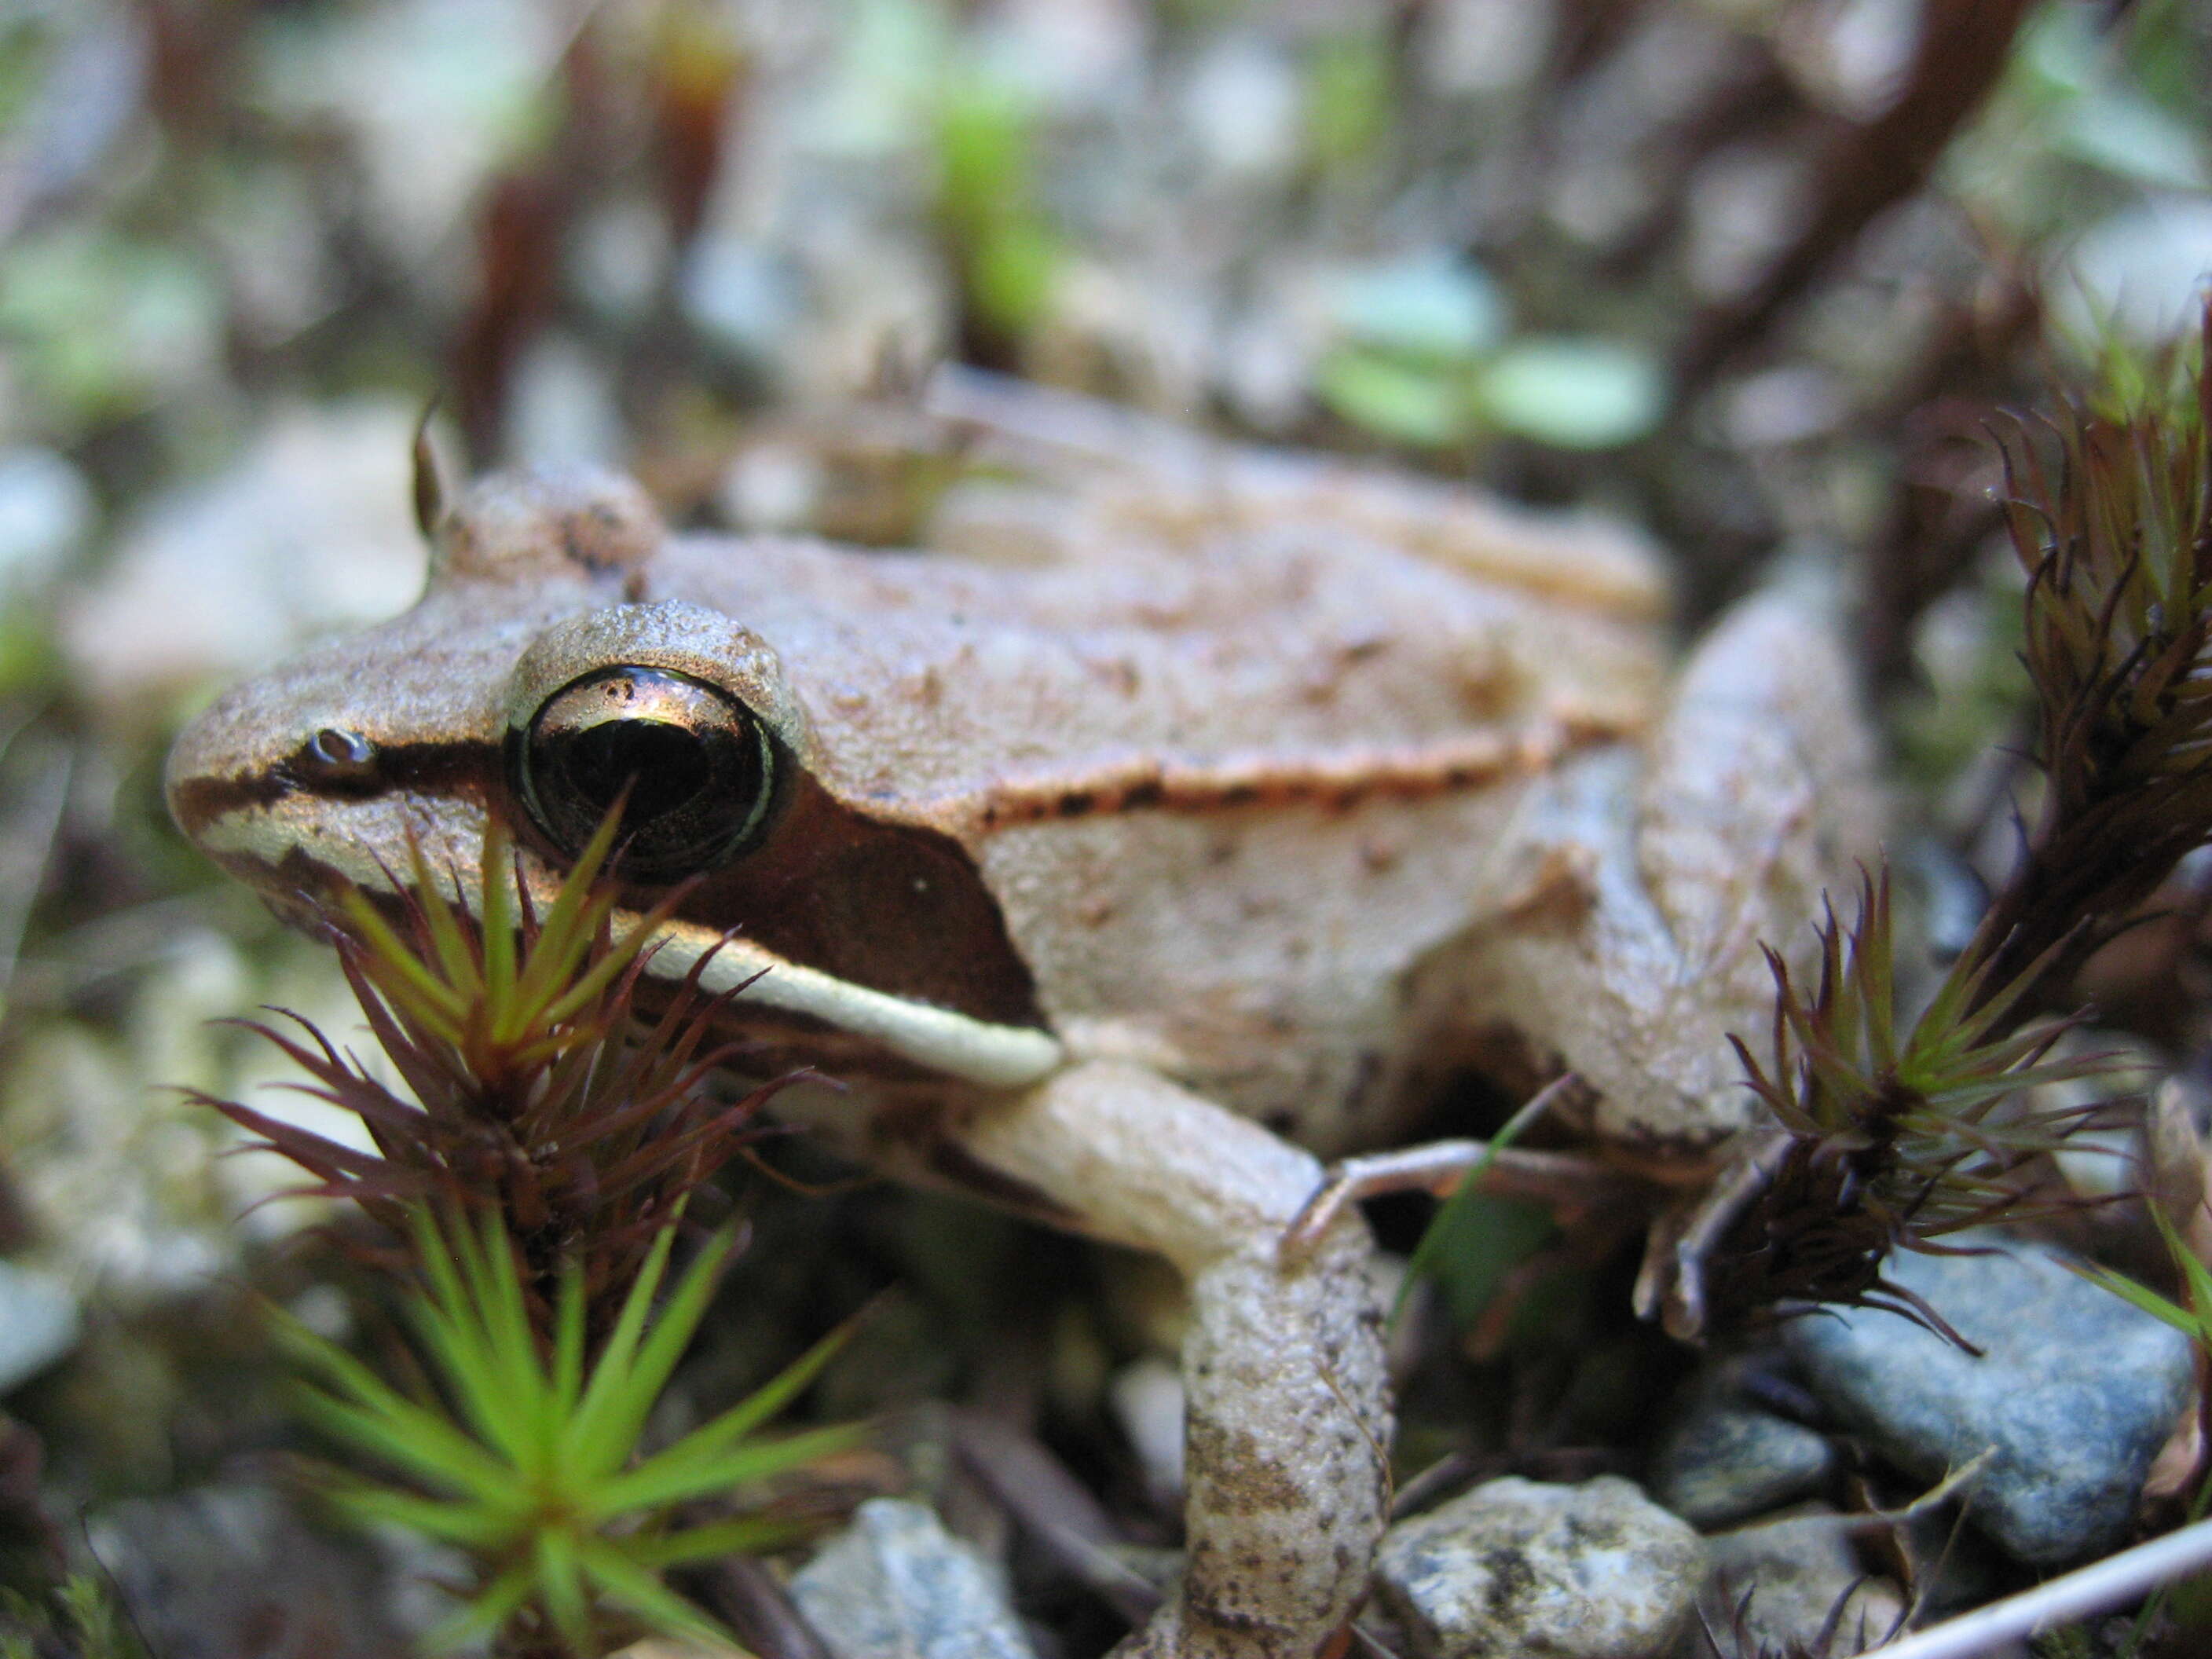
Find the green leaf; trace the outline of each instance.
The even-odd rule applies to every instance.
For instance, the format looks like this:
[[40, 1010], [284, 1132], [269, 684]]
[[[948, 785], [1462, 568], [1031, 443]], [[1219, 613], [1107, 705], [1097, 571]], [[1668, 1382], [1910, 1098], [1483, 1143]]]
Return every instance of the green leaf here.
[[517, 1486], [511, 1472], [434, 1413], [401, 1401], [381, 1410], [356, 1406], [305, 1388], [295, 1398], [295, 1410], [322, 1432], [409, 1472], [423, 1484], [488, 1503], [512, 1496]]
[[420, 912], [437, 963], [446, 982], [468, 1007], [481, 1006], [484, 988], [478, 959], [471, 941], [439, 879], [418, 843], [410, 842], [412, 882], [420, 903]]
[[2181, 1272], [2190, 1289], [2192, 1311], [2202, 1330], [2212, 1321], [2212, 1274], [2158, 1203], [2153, 1202], [2148, 1206], [2170, 1255]]
[[370, 959], [387, 990], [396, 986], [410, 994], [413, 1006], [441, 1033], [456, 1038], [470, 1005], [453, 987], [438, 978], [357, 890], [344, 893], [339, 902], [347, 921], [368, 946]]
[[454, 1310], [457, 1317], [475, 1322], [468, 1337], [483, 1357], [484, 1370], [499, 1379], [505, 1399], [493, 1402], [489, 1431], [526, 1473], [536, 1474], [557, 1426], [550, 1386], [540, 1360], [518, 1268], [502, 1218], [489, 1206], [482, 1212], [477, 1236], [471, 1244], [464, 1231], [457, 1237], [472, 1299], [470, 1308]]
[[769, 1516], [753, 1516], [696, 1527], [662, 1537], [632, 1537], [623, 1540], [622, 1554], [630, 1560], [647, 1567], [659, 1569], [711, 1559], [757, 1553], [782, 1547], [805, 1537], [811, 1529], [799, 1522]]
[[429, 1297], [410, 1298], [404, 1309], [435, 1366], [478, 1436], [518, 1468], [527, 1461], [532, 1445], [527, 1402], [516, 1393], [517, 1369], [512, 1354], [501, 1356], [496, 1334], [481, 1323], [486, 1314], [465, 1221], [456, 1218], [450, 1248], [441, 1226], [424, 1215], [416, 1229], [417, 1259], [432, 1288]]
[[2202, 1344], [2208, 1335], [2201, 1322], [2191, 1312], [2113, 1269], [2100, 1265], [2067, 1263], [2075, 1272], [2144, 1312], [2186, 1334]]
[[614, 907], [614, 894], [598, 886], [598, 877], [611, 854], [621, 824], [620, 805], [611, 809], [573, 865], [542, 917], [538, 936], [519, 976], [515, 994], [517, 1017], [525, 1025], [545, 1023], [550, 1016], [538, 1012], [551, 1006], [561, 988], [572, 981], [598, 928]]
[[1340, 166], [1357, 161], [1374, 149], [1390, 129], [1393, 70], [1388, 40], [1380, 29], [1364, 29], [1327, 40], [1316, 49], [1310, 62], [1306, 88], [1306, 122], [1316, 157], [1325, 167]]
[[1667, 392], [1663, 374], [1650, 354], [1624, 343], [1563, 337], [1522, 337], [1498, 355], [1481, 372], [1476, 386], [1479, 410], [1501, 429], [1559, 448], [1599, 451], [1620, 447], [1651, 432], [1665, 410]]
[[1442, 447], [1469, 441], [1476, 428], [1465, 375], [1451, 370], [1405, 362], [1363, 348], [1342, 348], [1330, 353], [1319, 366], [1316, 390], [1322, 401], [1341, 418], [1380, 437], [1419, 447]]
[[605, 1540], [587, 1540], [580, 1553], [582, 1568], [604, 1588], [609, 1601], [647, 1620], [666, 1632], [724, 1644], [734, 1639], [717, 1622], [665, 1588], [647, 1569]]
[[[1494, 1134], [1433, 1218], [1410, 1260], [1393, 1317], [1401, 1311], [1411, 1286], [1425, 1275], [1442, 1284], [1462, 1325], [1473, 1326], [1507, 1272], [1545, 1242], [1523, 1204], [1483, 1196], [1480, 1185], [1499, 1155], [1547, 1110], [1556, 1094], [1551, 1085], [1522, 1104]], [[1541, 1212], [1544, 1227], [1551, 1226], [1549, 1212]]]
[[593, 1636], [590, 1599], [586, 1588], [574, 1538], [563, 1528], [554, 1527], [541, 1530], [536, 1536], [536, 1588], [538, 1597], [556, 1629], [573, 1653], [585, 1656], [599, 1651]]
[[624, 1436], [623, 1423], [644, 1420], [633, 1402], [624, 1397], [630, 1385], [632, 1359], [642, 1334], [673, 1243], [675, 1230], [672, 1224], [656, 1239], [606, 1340], [563, 1439], [567, 1449], [579, 1467], [597, 1470], [616, 1468], [627, 1457], [634, 1443], [635, 1431]]
[[[736, 1231], [726, 1228], [714, 1235], [700, 1249], [659, 1310], [632, 1362], [630, 1388], [657, 1397], [696, 1332], [717, 1287], [721, 1269], [736, 1245]], [[643, 1428], [641, 1417], [629, 1431], [632, 1437]]]
[[865, 1316], [855, 1316], [817, 1342], [799, 1358], [744, 1400], [687, 1434], [679, 1443], [700, 1453], [717, 1451], [734, 1443], [780, 1413], [800, 1394], [848, 1343]]
[[1436, 1214], [1420, 1240], [1407, 1275], [1409, 1283], [1417, 1273], [1431, 1278], [1443, 1292], [1455, 1325], [1464, 1330], [1476, 1326], [1512, 1270], [1538, 1254], [1559, 1233], [1548, 1208], [1540, 1203], [1481, 1194], [1474, 1182], [1465, 1180]]
[[971, 235], [980, 228], [1005, 216], [1027, 211], [1033, 190], [1036, 94], [1006, 76], [969, 72], [949, 81], [939, 115], [937, 137], [941, 178], [940, 209], [957, 228]]
[[849, 1448], [860, 1442], [865, 1431], [852, 1425], [839, 1425], [800, 1433], [772, 1442], [758, 1443], [709, 1457], [696, 1457], [681, 1441], [629, 1471], [605, 1482], [593, 1494], [593, 1518], [611, 1518], [637, 1510], [723, 1493]]
[[563, 1264], [556, 1299], [555, 1356], [552, 1401], [561, 1418], [562, 1432], [574, 1413], [581, 1391], [585, 1353], [586, 1297], [581, 1265], [573, 1261]]
[[535, 1582], [532, 1563], [526, 1561], [502, 1571], [462, 1610], [435, 1626], [421, 1638], [424, 1650], [434, 1653], [452, 1652], [495, 1634], [528, 1599]]
[[994, 326], [1017, 337], [1029, 332], [1050, 318], [1070, 258], [1065, 243], [1040, 219], [1024, 216], [995, 223], [977, 235], [970, 245], [968, 261], [969, 279], [977, 312]]
[[350, 1400], [303, 1386], [298, 1405], [338, 1437], [459, 1491], [491, 1493], [505, 1489], [509, 1479], [501, 1465], [434, 1412], [399, 1395], [335, 1344], [272, 1310], [278, 1341], [295, 1357], [325, 1370]]
[[359, 1522], [392, 1524], [441, 1542], [489, 1554], [513, 1540], [514, 1521], [488, 1510], [422, 1498], [390, 1488], [356, 1486], [330, 1492], [328, 1500]]

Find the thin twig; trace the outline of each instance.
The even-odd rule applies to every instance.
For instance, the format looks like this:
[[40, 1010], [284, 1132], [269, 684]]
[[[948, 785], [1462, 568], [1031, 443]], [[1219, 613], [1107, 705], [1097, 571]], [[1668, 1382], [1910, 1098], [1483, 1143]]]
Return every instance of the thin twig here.
[[1869, 1651], [1868, 1659], [1973, 1659], [2000, 1644], [2025, 1638], [2063, 1622], [2111, 1610], [2185, 1575], [2212, 1565], [2212, 1520], [2195, 1523], [1942, 1624]]
[[703, 1598], [732, 1628], [760, 1659], [831, 1659], [830, 1650], [793, 1601], [781, 1581], [758, 1559], [735, 1553], [690, 1571], [688, 1581], [706, 1593]]
[[1134, 1625], [1142, 1623], [1159, 1604], [1159, 1589], [1134, 1572], [1113, 1551], [1121, 1537], [1104, 1508], [1041, 1443], [1006, 1424], [969, 1410], [953, 1414], [954, 1445], [961, 1464], [1057, 1565]]
[[1589, 1086], [1571, 1070], [1550, 1081], [1519, 1108], [1491, 1140], [1449, 1139], [1345, 1159], [1330, 1168], [1328, 1179], [1286, 1226], [1279, 1248], [1285, 1261], [1297, 1261], [1314, 1249], [1344, 1211], [1360, 1200], [1416, 1189], [1447, 1198], [1472, 1179], [1483, 1191], [1583, 1207], [1623, 1195], [1642, 1184], [1632, 1176], [1580, 1154], [1518, 1150], [1510, 1145], [1523, 1130], [1562, 1099]]

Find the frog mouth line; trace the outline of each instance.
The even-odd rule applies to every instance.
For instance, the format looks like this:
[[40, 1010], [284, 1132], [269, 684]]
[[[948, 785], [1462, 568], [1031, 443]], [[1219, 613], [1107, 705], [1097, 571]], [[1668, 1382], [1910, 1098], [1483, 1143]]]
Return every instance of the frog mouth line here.
[[[750, 984], [744, 994], [761, 1006], [821, 1019], [836, 1029], [876, 1042], [907, 1059], [986, 1087], [1012, 1088], [1033, 1084], [1059, 1067], [1066, 1055], [1058, 1040], [1043, 1030], [995, 1024], [858, 985], [787, 961], [749, 940], [733, 939], [696, 923], [672, 921], [655, 932], [647, 971], [656, 977], [681, 981], [701, 957], [713, 954], [700, 975], [700, 983], [708, 993], [724, 993]], [[631, 914], [617, 911], [618, 928]]]
[[[1013, 1090], [1039, 1081], [1062, 1065], [1066, 1054], [1057, 1037], [1040, 1028], [998, 1024], [864, 986], [787, 959], [756, 942], [678, 919], [661, 923], [650, 943], [646, 970], [654, 978], [681, 981], [703, 957], [698, 984], [711, 994], [742, 990], [747, 1006], [817, 1019], [833, 1029], [872, 1042], [917, 1066], [986, 1088]], [[366, 850], [332, 840], [308, 852], [296, 839], [250, 813], [235, 813], [202, 827], [195, 839], [205, 852], [232, 866], [311, 866], [318, 876], [386, 894], [398, 890], [392, 873]], [[612, 921], [617, 931], [641, 919], [635, 911], [616, 910]], [[272, 842], [283, 850], [272, 860]]]

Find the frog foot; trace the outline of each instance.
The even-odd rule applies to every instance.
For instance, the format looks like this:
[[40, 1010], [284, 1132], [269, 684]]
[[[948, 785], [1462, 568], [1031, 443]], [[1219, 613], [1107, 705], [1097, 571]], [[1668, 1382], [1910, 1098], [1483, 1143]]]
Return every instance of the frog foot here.
[[1633, 1293], [1633, 1306], [1639, 1319], [1657, 1321], [1671, 1337], [1688, 1344], [1702, 1344], [1709, 1333], [1707, 1280], [1712, 1256], [1732, 1226], [1772, 1182], [1792, 1142], [1788, 1132], [1770, 1127], [1741, 1138], [1726, 1165], [1708, 1188], [1686, 1194], [1661, 1213], [1652, 1226]]
[[1323, 1183], [1311, 1194], [1284, 1231], [1279, 1248], [1286, 1262], [1304, 1259], [1357, 1201], [1417, 1190], [1441, 1199], [1453, 1194], [1469, 1177], [1479, 1181], [1481, 1191], [1547, 1204], [1565, 1220], [1594, 1207], [1606, 1206], [1644, 1192], [1647, 1183], [1589, 1155], [1530, 1150], [1500, 1144], [1560, 1098], [1587, 1092], [1587, 1085], [1571, 1071], [1551, 1081], [1519, 1109], [1498, 1140], [1445, 1139], [1342, 1159], [1328, 1166]]

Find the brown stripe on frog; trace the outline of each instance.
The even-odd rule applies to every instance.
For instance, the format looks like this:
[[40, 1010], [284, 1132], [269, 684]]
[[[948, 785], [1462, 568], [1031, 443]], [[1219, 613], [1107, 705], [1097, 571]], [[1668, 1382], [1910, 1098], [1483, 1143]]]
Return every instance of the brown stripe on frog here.
[[195, 777], [173, 783], [167, 794], [173, 817], [188, 837], [197, 838], [207, 827], [229, 814], [272, 805], [295, 793], [295, 786], [277, 773], [261, 773], [228, 777]]
[[[992, 1024], [1043, 1029], [1031, 979], [968, 851], [949, 834], [916, 824], [882, 823], [836, 802], [798, 764], [786, 761], [781, 799], [766, 840], [727, 866], [702, 875], [677, 915], [718, 933], [735, 932], [786, 960], [867, 988], [940, 1007]], [[273, 805], [295, 794], [355, 800], [394, 793], [489, 801], [503, 806], [520, 838], [557, 870], [566, 864], [510, 798], [500, 748], [480, 742], [434, 742], [379, 748], [374, 780], [337, 784], [303, 780], [283, 769], [248, 778], [188, 780], [177, 787], [172, 810], [189, 835], [229, 811]], [[278, 880], [312, 898], [327, 898], [343, 876], [295, 845], [277, 869]], [[633, 901], [644, 908], [665, 889], [637, 889]], [[244, 879], [266, 888], [268, 877], [240, 868]]]
[[1433, 744], [1349, 750], [1316, 761], [1287, 761], [1276, 754], [1190, 763], [1138, 760], [1078, 776], [1014, 778], [996, 783], [979, 799], [960, 803], [931, 815], [981, 833], [1057, 820], [1148, 810], [1192, 815], [1255, 807], [1297, 806], [1342, 813], [1376, 799], [1413, 799], [1480, 787], [1546, 770], [1573, 747], [1623, 735], [1626, 728], [1614, 722], [1562, 723], [1516, 733], [1480, 733]]
[[479, 798], [499, 776], [501, 750], [497, 744], [471, 739], [427, 741], [376, 746], [366, 772], [347, 778], [319, 778], [289, 763], [262, 772], [225, 777], [196, 777], [179, 781], [170, 790], [171, 813], [188, 836], [194, 836], [222, 817], [238, 811], [267, 807], [295, 796], [356, 801], [400, 791], [436, 796], [470, 794]]

